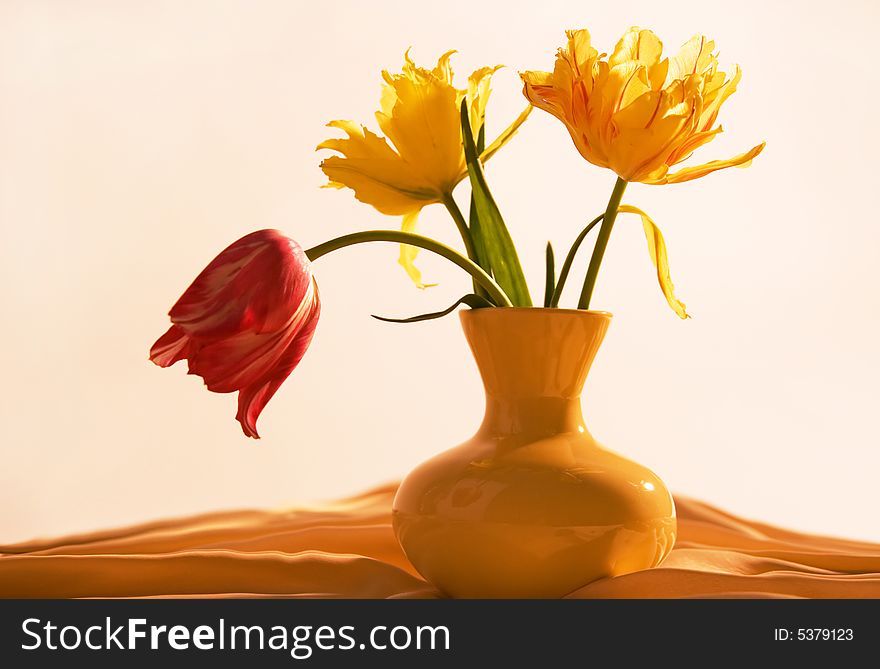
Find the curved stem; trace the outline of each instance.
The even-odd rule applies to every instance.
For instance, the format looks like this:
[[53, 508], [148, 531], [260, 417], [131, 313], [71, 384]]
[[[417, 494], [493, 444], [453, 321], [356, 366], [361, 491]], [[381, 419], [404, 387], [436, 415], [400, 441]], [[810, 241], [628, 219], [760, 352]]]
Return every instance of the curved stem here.
[[581, 244], [591, 230], [605, 217], [603, 213], [591, 221], [581, 232], [575, 240], [567, 255], [561, 270], [560, 275], [552, 296], [549, 306], [552, 308], [558, 307], [563, 289], [575, 257]]
[[320, 244], [305, 251], [306, 256], [313, 261], [329, 253], [351, 245], [370, 242], [389, 242], [412, 245], [434, 253], [449, 260], [470, 274], [477, 283], [482, 286], [497, 305], [508, 307], [512, 306], [511, 301], [497, 283], [479, 266], [453, 249], [432, 239], [417, 234], [394, 230], [375, 230], [353, 233], [339, 237]]
[[618, 177], [608, 203], [596, 241], [578, 304], [578, 309], [589, 309], [591, 299], [599, 269], [602, 261], [623, 194], [628, 182]]

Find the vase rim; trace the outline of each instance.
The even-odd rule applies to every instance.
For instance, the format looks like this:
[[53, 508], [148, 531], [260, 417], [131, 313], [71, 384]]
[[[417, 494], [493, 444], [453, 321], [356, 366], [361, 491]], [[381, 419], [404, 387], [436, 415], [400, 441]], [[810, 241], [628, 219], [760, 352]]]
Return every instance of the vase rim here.
[[461, 310], [460, 314], [460, 318], [473, 317], [478, 313], [485, 314], [491, 312], [514, 313], [525, 313], [544, 312], [548, 314], [574, 314], [584, 316], [597, 316], [609, 319], [613, 318], [613, 313], [602, 310], [593, 310], [562, 308], [538, 307], [489, 307], [485, 308]]

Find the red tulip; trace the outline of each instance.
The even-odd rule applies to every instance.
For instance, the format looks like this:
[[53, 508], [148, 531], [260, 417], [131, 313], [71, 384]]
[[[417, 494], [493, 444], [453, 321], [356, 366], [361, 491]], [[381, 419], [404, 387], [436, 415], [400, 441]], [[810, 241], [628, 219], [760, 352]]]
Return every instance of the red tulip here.
[[151, 348], [150, 359], [163, 368], [184, 359], [188, 360], [189, 374], [201, 375], [209, 391], [221, 393], [239, 392], [237, 418], [246, 436], [257, 438], [256, 422], [263, 408], [300, 361], [311, 341], [320, 313], [320, 300], [308, 258], [296, 242], [276, 230], [260, 230], [241, 238], [218, 255], [195, 280], [168, 313], [173, 325]]

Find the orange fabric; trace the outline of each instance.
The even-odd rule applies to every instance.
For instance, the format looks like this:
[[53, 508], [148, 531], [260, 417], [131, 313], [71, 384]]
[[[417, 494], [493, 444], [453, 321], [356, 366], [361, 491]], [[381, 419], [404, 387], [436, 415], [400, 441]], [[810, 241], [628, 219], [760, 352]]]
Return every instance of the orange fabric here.
[[[399, 548], [391, 530], [389, 509], [396, 486], [387, 486], [318, 510], [220, 512], [182, 519], [154, 522], [128, 528], [0, 547], [0, 597], [76, 597], [261, 596], [368, 598], [441, 596], [416, 575]], [[675, 549], [660, 568], [596, 582], [570, 595], [579, 598], [658, 597], [787, 597], [880, 598], [880, 545], [801, 534], [738, 518], [700, 502], [678, 497], [679, 536]]]

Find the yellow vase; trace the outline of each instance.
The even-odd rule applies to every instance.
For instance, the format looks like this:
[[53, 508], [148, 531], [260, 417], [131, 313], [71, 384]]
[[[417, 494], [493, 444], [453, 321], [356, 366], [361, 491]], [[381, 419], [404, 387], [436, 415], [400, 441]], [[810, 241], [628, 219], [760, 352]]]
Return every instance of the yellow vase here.
[[487, 399], [485, 418], [474, 438], [421, 464], [404, 479], [393, 502], [393, 524], [398, 539], [409, 560], [426, 579], [449, 596], [477, 598], [554, 598], [563, 596], [595, 580], [657, 566], [675, 544], [676, 524], [673, 500], [662, 480], [648, 469], [601, 447], [586, 429], [579, 398], [591, 364], [612, 318], [607, 312], [529, 308], [488, 308], [461, 312], [461, 320], [484, 383]]

